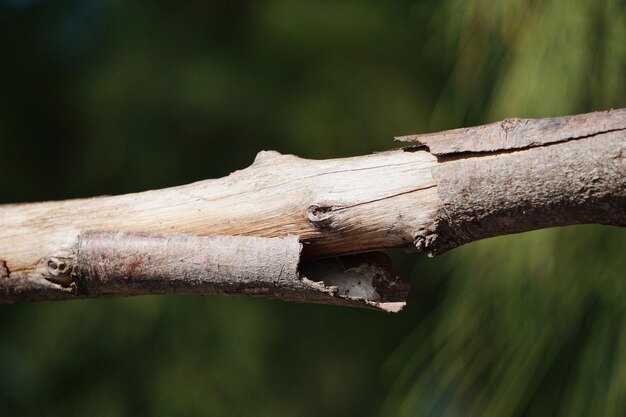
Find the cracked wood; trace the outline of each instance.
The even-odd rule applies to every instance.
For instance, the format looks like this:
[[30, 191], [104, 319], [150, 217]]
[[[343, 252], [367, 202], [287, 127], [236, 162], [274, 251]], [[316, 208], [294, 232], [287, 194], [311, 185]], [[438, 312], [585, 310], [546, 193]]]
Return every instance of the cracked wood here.
[[428, 153], [411, 153], [396, 151], [344, 159], [308, 160], [271, 151], [260, 153], [250, 167], [220, 179], [203, 181], [183, 186], [126, 195], [54, 202], [0, 206], [0, 259], [5, 259], [10, 270], [27, 272], [41, 269], [45, 258], [52, 256], [61, 257], [73, 247], [80, 232], [88, 230], [136, 232], [185, 233], [200, 235], [240, 235], [270, 237], [292, 234], [299, 236], [304, 244], [304, 256], [309, 259], [363, 252], [389, 247], [412, 245], [416, 229], [431, 222], [439, 201], [430, 170], [437, 159]]
[[527, 119], [513, 118], [486, 125], [418, 135], [399, 136], [394, 139], [398, 142], [419, 142], [427, 146], [430, 152], [435, 155], [440, 156], [451, 154], [459, 154], [493, 152], [528, 148], [578, 139], [626, 129], [626, 109], [613, 110], [553, 118], [537, 119]]
[[[88, 231], [80, 234], [76, 247], [66, 258], [47, 262], [48, 275], [11, 273], [0, 263], [0, 303], [156, 294], [242, 295], [302, 302], [311, 302], [377, 309], [388, 312], [397, 312], [404, 306], [409, 286], [397, 278], [388, 257], [381, 253], [350, 256], [300, 264], [301, 243], [296, 235], [272, 238], [232, 236], [200, 236], [176, 233], [101, 232]], [[57, 279], [61, 261], [68, 279]]]
[[539, 228], [584, 223], [596, 223], [626, 226], [626, 109], [609, 111], [547, 119], [509, 119], [495, 124], [424, 135], [412, 135], [399, 140], [420, 142], [424, 145], [351, 158], [324, 160], [308, 160], [271, 151], [260, 152], [252, 166], [220, 179], [203, 181], [183, 186], [119, 196], [52, 202], [0, 206], [0, 260], [4, 261], [4, 273], [0, 271], [0, 287], [9, 280], [31, 277], [21, 284], [24, 288], [35, 282], [52, 291], [66, 291], [72, 283], [63, 267], [72, 256], [82, 233], [91, 230], [115, 233], [182, 233], [195, 236], [220, 235], [271, 237], [294, 235], [303, 243], [303, 260], [320, 259], [395, 247], [413, 247], [435, 254], [474, 240]]

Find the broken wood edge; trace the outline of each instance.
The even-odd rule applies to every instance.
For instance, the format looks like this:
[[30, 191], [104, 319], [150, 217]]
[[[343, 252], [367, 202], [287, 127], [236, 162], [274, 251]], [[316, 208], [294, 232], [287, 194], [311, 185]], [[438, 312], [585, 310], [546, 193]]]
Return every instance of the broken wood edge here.
[[431, 225], [416, 237], [415, 246], [432, 257], [467, 243], [486, 238], [550, 227], [592, 223], [624, 227], [626, 223], [626, 108], [564, 117], [541, 119], [508, 119], [494, 124], [422, 135], [413, 135], [395, 138], [403, 142], [419, 141], [421, 145], [405, 147], [406, 152], [427, 151], [437, 157], [437, 162], [431, 169], [441, 205]]
[[220, 235], [274, 237], [292, 234], [299, 236], [304, 245], [302, 257], [305, 261], [412, 245], [416, 232], [430, 224], [440, 204], [430, 170], [437, 158], [427, 152], [411, 153], [395, 151], [337, 159], [313, 160], [270, 152], [261, 152], [252, 165], [221, 178], [204, 180], [180, 186], [121, 195], [48, 202], [0, 205], [0, 258], [5, 260], [10, 271], [36, 271], [39, 261], [62, 248], [72, 248], [81, 232], [88, 230], [167, 233], [186, 233], [204, 236]]
[[43, 301], [156, 294], [223, 295], [251, 296], [292, 301], [361, 307], [389, 312], [398, 312], [405, 306], [409, 285], [398, 279], [388, 257], [382, 253], [363, 254], [301, 263], [302, 244], [296, 235], [269, 238], [250, 236], [202, 236], [180, 233], [156, 233], [87, 231], [81, 233], [74, 248], [43, 260], [37, 273], [8, 272], [4, 262], [0, 261], [0, 304]]
[[[183, 186], [112, 197], [0, 206], [0, 245], [5, 263], [0, 274], [5, 283], [10, 278], [14, 298], [17, 288], [31, 297], [28, 301], [99, 296], [97, 292], [78, 294], [71, 292], [72, 276], [67, 274], [68, 260], [75, 258], [82, 231], [96, 229], [113, 233], [180, 233], [198, 236], [241, 235], [271, 238], [295, 234], [305, 246], [295, 257], [305, 271], [304, 262], [395, 247], [422, 249], [432, 256], [479, 239], [548, 227], [587, 223], [626, 226], [626, 127], [626, 109], [535, 121], [500, 122], [498, 129], [486, 127], [463, 129], [439, 142], [433, 140], [429, 146], [413, 147], [349, 158], [316, 161], [270, 152], [261, 152], [251, 166], [220, 179], [203, 181]], [[302, 274], [301, 281], [324, 282], [323, 287], [332, 287], [328, 282]], [[0, 302], [9, 302], [8, 289], [3, 296], [0, 284]], [[147, 288], [148, 293], [169, 293], [159, 288]], [[336, 304], [340, 296], [322, 296]], [[281, 264], [275, 259], [268, 259], [267, 264]], [[111, 295], [132, 295], [120, 291]], [[485, 136], [486, 145], [481, 144], [481, 135]]]
[[431, 133], [400, 136], [394, 138], [394, 142], [416, 142], [428, 148], [429, 152], [434, 155], [439, 156], [454, 154], [499, 152], [503, 151], [529, 148], [584, 138], [600, 134], [626, 129], [626, 108], [549, 118], [528, 119], [518, 118], [510, 118], [490, 124]]

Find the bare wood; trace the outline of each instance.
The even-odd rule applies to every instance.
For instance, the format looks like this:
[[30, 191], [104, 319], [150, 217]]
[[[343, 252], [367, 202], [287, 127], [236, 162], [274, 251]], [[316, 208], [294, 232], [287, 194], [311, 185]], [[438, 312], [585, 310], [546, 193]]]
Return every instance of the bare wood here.
[[[303, 244], [303, 259], [316, 259], [397, 247], [413, 247], [434, 254], [477, 239], [539, 228], [581, 223], [597, 223], [626, 226], [626, 109], [560, 118], [529, 120], [511, 119], [497, 124], [425, 135], [413, 135], [400, 140], [416, 140], [426, 145], [352, 158], [316, 161], [271, 152], [261, 152], [252, 166], [227, 177], [161, 190], [118, 196], [66, 201], [0, 206], [0, 284], [0, 288], [18, 280], [50, 283], [49, 259], [73, 259], [83, 233], [92, 229], [104, 232], [181, 233], [198, 236], [221, 235], [270, 237], [296, 235]], [[80, 285], [80, 279], [72, 279], [70, 283], [53, 283], [66, 290], [70, 284]], [[108, 240], [114, 251], [126, 246]]]
[[306, 258], [334, 256], [413, 244], [413, 228], [431, 223], [439, 201], [431, 171], [437, 159], [427, 152], [413, 153], [397, 151], [344, 159], [314, 161], [270, 151], [260, 152], [252, 166], [221, 179], [209, 180], [172, 188], [118, 196], [53, 202], [0, 206], [0, 258], [5, 260], [10, 271], [32, 272], [43, 269], [45, 257], [61, 256], [75, 245], [78, 235], [85, 230], [175, 233], [189, 233], [199, 235], [242, 235], [268, 237], [298, 235], [305, 245]]

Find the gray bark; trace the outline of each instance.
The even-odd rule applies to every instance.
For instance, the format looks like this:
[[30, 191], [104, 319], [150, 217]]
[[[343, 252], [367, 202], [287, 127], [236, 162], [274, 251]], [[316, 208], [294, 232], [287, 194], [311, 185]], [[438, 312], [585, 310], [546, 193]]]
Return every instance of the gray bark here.
[[350, 256], [300, 264], [301, 244], [297, 236], [271, 238], [224, 236], [197, 236], [189, 234], [171, 234], [88, 231], [80, 235], [76, 248], [67, 257], [46, 259], [47, 271], [41, 275], [7, 274], [6, 268], [0, 271], [0, 303], [7, 303], [153, 294], [184, 294], [253, 296], [300, 302], [310, 302], [371, 308], [391, 312], [399, 311], [404, 305], [409, 285], [398, 280], [387, 256], [381, 253]]
[[314, 161], [271, 152], [261, 152], [251, 167], [221, 179], [141, 193], [90, 199], [0, 206], [0, 303], [146, 294], [220, 294], [253, 295], [288, 300], [370, 307], [395, 312], [403, 306], [409, 286], [398, 281], [388, 259], [380, 254], [356, 254], [396, 247], [420, 249], [434, 255], [478, 239], [548, 227], [586, 223], [626, 226], [626, 109], [538, 120], [511, 119], [485, 126], [397, 138], [404, 142], [421, 142], [416, 146], [354, 158]]
[[466, 243], [485, 238], [549, 227], [587, 223], [626, 226], [626, 109], [547, 119], [511, 119], [485, 126], [424, 135], [395, 138], [399, 141], [421, 141], [440, 161], [433, 169], [433, 174], [443, 206], [438, 212], [433, 225], [420, 243], [430, 254], [435, 255]]

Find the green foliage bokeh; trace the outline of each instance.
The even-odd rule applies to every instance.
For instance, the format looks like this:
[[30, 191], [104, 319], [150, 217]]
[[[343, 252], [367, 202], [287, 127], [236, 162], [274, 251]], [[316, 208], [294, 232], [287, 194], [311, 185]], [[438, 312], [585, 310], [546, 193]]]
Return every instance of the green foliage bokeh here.
[[[257, 150], [273, 149], [315, 159], [363, 154], [392, 147], [391, 136], [485, 123], [508, 117], [544, 117], [626, 106], [626, 3], [618, 0], [555, 0], [332, 1], [242, 0], [214, 2], [0, 0], [0, 203], [33, 201], [138, 191], [222, 176], [251, 163]], [[626, 414], [626, 231], [606, 226], [575, 226], [497, 238], [471, 244], [432, 260], [420, 256], [392, 252], [400, 274], [413, 282], [408, 309], [397, 315], [324, 306], [287, 304], [262, 300], [209, 297], [146, 297], [0, 307], [0, 416], [184, 416], [207, 415], [234, 416], [622, 416]]]

